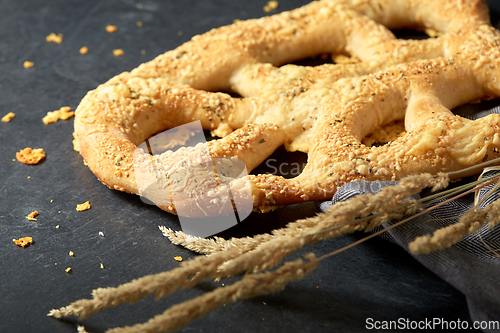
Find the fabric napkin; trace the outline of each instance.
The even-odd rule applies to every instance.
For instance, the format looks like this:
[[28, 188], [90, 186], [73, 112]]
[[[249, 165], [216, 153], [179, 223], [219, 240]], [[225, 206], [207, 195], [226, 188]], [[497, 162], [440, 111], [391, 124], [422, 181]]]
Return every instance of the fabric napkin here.
[[[466, 297], [472, 321], [500, 321], [500, 226], [489, 230], [487, 225], [475, 233], [466, 237], [460, 242], [450, 248], [423, 255], [413, 255], [414, 258], [463, 293]], [[418, 236], [431, 233], [440, 228], [457, 222], [457, 218], [474, 206], [474, 194], [471, 194], [446, 204], [426, 214], [419, 216], [408, 222], [385, 232], [383, 236], [399, 245], [408, 251], [408, 244]], [[398, 182], [389, 181], [379, 182], [356, 181], [346, 184], [339, 189], [331, 200], [318, 203], [319, 210], [325, 211], [334, 203], [346, 200], [358, 194], [369, 193], [375, 193], [384, 187], [394, 185]], [[476, 104], [468, 104], [453, 110], [455, 114], [472, 119], [476, 119], [491, 113], [500, 113], [497, 100]], [[499, 189], [479, 207], [484, 207], [500, 197]], [[480, 190], [479, 199], [483, 198], [494, 185], [490, 185]], [[417, 199], [432, 194], [427, 189], [412, 198]], [[488, 171], [482, 177], [489, 176], [500, 171]], [[498, 330], [483, 329], [484, 332], [498, 332]], [[477, 176], [468, 178], [475, 181]], [[489, 249], [498, 250], [494, 253]], [[392, 224], [388, 222], [385, 226]]]

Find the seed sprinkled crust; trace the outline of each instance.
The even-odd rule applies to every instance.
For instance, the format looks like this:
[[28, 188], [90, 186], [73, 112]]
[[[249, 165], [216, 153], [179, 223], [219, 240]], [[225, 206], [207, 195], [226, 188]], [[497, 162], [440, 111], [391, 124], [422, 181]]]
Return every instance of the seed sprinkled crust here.
[[[265, 212], [288, 204], [331, 198], [341, 185], [356, 180], [397, 180], [411, 174], [456, 171], [499, 156], [500, 142], [500, 116], [495, 114], [473, 121], [455, 116], [449, 109], [456, 105], [486, 97], [500, 96], [500, 52], [500, 31], [490, 26], [486, 5], [476, 0], [422, 1], [387, 1], [391, 6], [374, 6], [370, 0], [326, 0], [312, 2], [300, 8], [261, 18], [242, 21], [195, 36], [189, 41], [128, 72], [118, 75], [87, 94], [80, 104], [75, 120], [75, 130], [81, 154], [89, 167], [102, 182], [113, 189], [139, 194], [146, 189], [138, 185], [136, 171], [142, 168], [147, 174], [150, 155], [146, 153], [140, 165], [134, 161], [134, 152], [146, 140], [165, 130], [198, 120], [203, 129], [221, 138], [207, 143], [212, 158], [236, 158], [245, 163], [248, 173], [279, 147], [308, 154], [308, 161], [300, 175], [289, 179], [276, 174], [249, 174], [247, 191], [242, 182], [235, 199], [244, 198], [249, 191], [254, 211]], [[197, 153], [195, 148], [163, 155], [156, 165], [158, 173], [150, 179], [163, 179], [155, 195], [161, 208], [174, 213], [182, 206], [202, 216], [228, 212], [221, 209], [223, 202], [202, 194], [212, 178], [208, 171], [202, 180], [199, 173], [188, 171], [182, 163], [186, 157]], [[419, 24], [422, 29], [432, 27], [438, 30], [437, 37], [421, 41], [408, 41], [395, 38], [390, 27]], [[391, 142], [379, 142], [390, 136], [372, 136], [372, 146], [361, 142], [378, 128], [403, 118], [404, 130]], [[350, 57], [336, 57], [338, 63], [309, 66], [290, 64], [291, 60], [322, 54], [346, 54]], [[185, 176], [174, 184], [168, 177], [182, 168]], [[225, 88], [241, 96], [237, 98], [221, 92]], [[189, 191], [181, 191], [184, 184], [191, 186]]]

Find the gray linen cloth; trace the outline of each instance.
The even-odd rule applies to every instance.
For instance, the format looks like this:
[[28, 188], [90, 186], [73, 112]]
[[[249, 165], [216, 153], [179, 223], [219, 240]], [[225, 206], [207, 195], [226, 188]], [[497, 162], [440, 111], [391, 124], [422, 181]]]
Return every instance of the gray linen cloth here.
[[[476, 233], [466, 237], [462, 241], [448, 249], [436, 251], [426, 255], [413, 255], [415, 259], [460, 291], [466, 296], [470, 314], [472, 321], [500, 321], [500, 258], [487, 247], [485, 243], [500, 255], [500, 225], [490, 230], [487, 225]], [[471, 194], [446, 204], [424, 215], [419, 216], [408, 222], [383, 233], [384, 237], [396, 243], [408, 251], [408, 244], [418, 236], [431, 233], [440, 228], [457, 222], [457, 218], [474, 206], [474, 194]], [[380, 182], [355, 181], [341, 187], [330, 201], [318, 203], [319, 210], [326, 211], [333, 203], [346, 200], [358, 194], [367, 193], [375, 193], [384, 187], [398, 183], [389, 181]], [[500, 107], [494, 106], [498, 101], [494, 101], [462, 106], [454, 110], [454, 113], [472, 119], [476, 119], [491, 113], [500, 113]], [[499, 189], [480, 206], [485, 206], [500, 197]], [[479, 198], [483, 198], [494, 185], [491, 185], [480, 190]], [[430, 190], [424, 190], [418, 195], [412, 197], [416, 199], [430, 195]], [[488, 171], [483, 177], [488, 176], [500, 171]], [[485, 332], [496, 332], [499, 330], [484, 329]], [[469, 179], [476, 180], [477, 176]]]

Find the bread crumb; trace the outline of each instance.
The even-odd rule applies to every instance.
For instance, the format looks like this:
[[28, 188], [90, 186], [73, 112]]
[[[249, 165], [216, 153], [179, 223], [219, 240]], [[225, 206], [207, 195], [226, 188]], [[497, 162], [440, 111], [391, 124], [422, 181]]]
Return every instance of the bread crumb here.
[[118, 30], [116, 26], [114, 25], [107, 25], [105, 29], [108, 33], [113, 33], [117, 31]]
[[73, 144], [73, 149], [78, 152], [80, 151], [79, 145], [76, 137], [76, 133], [74, 131], [73, 133], [73, 138], [74, 138], [72, 142]]
[[56, 35], [55, 33], [51, 33], [46, 37], [46, 41], [49, 42], [54, 42], [58, 44], [62, 43], [63, 38], [63, 34], [60, 33]]
[[142, 27], [143, 25], [142, 21], [139, 21], [135, 24], [137, 24], [137, 27]]
[[88, 47], [84, 46], [80, 48], [79, 53], [82, 54], [87, 54], [88, 52]]
[[103, 264], [104, 263], [100, 263], [100, 268], [103, 269], [105, 268]]
[[73, 251], [69, 251], [69, 256], [74, 257], [74, 252]]
[[32, 237], [26, 237], [18, 239], [13, 239], [13, 241], [15, 244], [24, 248], [28, 246], [33, 243], [33, 241]]
[[100, 235], [98, 236], [105, 237], [104, 233], [101, 231], [100, 230], [98, 234]]
[[56, 225], [56, 227], [54, 228], [59, 229], [60, 227], [60, 225]]
[[278, 1], [268, 1], [268, 2], [263, 8], [263, 9], [265, 12], [269, 12], [277, 8], [279, 4]]
[[141, 54], [145, 54], [147, 52], [145, 50], [141, 50]]
[[43, 159], [44, 159], [46, 155], [43, 149], [41, 148], [37, 149], [33, 149], [29, 147], [26, 148], [16, 153], [16, 157], [19, 162], [24, 164], [28, 164], [32, 165], [37, 164]]
[[273, 0], [268, 2], [268, 6], [272, 9], [277, 9], [279, 5], [278, 1]]
[[1, 121], [6, 123], [11, 121], [15, 116], [15, 113], [11, 112], [10, 112], [7, 114], [3, 117], [2, 117]]
[[25, 69], [26, 68], [30, 68], [34, 66], [34, 62], [28, 61], [24, 61], [23, 65]]
[[37, 221], [37, 219], [35, 217], [39, 215], [38, 211], [34, 210], [36, 211], [34, 211], [26, 216], [26, 218], [30, 221]]
[[56, 122], [59, 120], [66, 120], [74, 116], [74, 113], [69, 106], [65, 106], [58, 109], [60, 110], [46, 112], [48, 113], [47, 114], [42, 120], [44, 124], [47, 124]]
[[175, 256], [174, 259], [179, 262], [183, 261], [183, 258], [180, 256]]
[[86, 203], [78, 204], [76, 210], [80, 212], [83, 211], [85, 211], [91, 208], [91, 206], [89, 202], [89, 201], [84, 202]]
[[113, 54], [117, 57], [124, 55], [124, 51], [121, 49], [114, 49], [113, 52]]
[[78, 325], [77, 328], [77, 332], [80, 333], [88, 333], [88, 332], [83, 325]]
[[65, 269], [66, 273], [68, 273], [68, 274], [72, 272], [72, 268], [70, 267], [69, 267]]

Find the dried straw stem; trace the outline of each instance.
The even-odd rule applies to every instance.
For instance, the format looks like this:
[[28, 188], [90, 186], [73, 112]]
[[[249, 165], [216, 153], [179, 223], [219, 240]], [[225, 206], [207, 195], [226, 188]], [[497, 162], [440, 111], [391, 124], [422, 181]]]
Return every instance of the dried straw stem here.
[[[198, 238], [187, 235], [181, 231], [173, 231], [164, 227], [160, 227], [164, 235], [176, 245], [181, 245], [195, 252], [206, 254], [211, 254], [237, 248], [242, 254], [255, 249], [262, 244], [282, 238], [314, 235], [312, 242], [362, 230], [369, 231], [386, 221], [400, 217], [405, 214], [409, 214], [417, 208], [417, 204], [406, 199], [411, 195], [419, 192], [424, 188], [432, 186], [434, 191], [448, 186], [448, 178], [446, 174], [440, 174], [434, 177], [429, 174], [424, 174], [416, 176], [410, 176], [403, 179], [397, 185], [384, 188], [374, 195], [370, 194], [359, 195], [344, 202], [337, 203], [331, 207], [323, 214], [289, 223], [285, 228], [275, 230], [270, 234], [263, 234], [252, 237], [234, 238], [228, 240], [218, 237], [211, 239]], [[386, 212], [375, 216], [368, 225], [359, 219], [370, 215], [374, 212]], [[348, 223], [356, 220], [355, 224]]]
[[414, 241], [409, 244], [409, 250], [415, 254], [426, 254], [438, 250], [447, 248], [459, 242], [466, 236], [470, 235], [489, 223], [489, 227], [492, 228], [498, 224], [500, 219], [500, 199], [498, 199], [483, 209], [477, 208], [467, 211], [464, 215], [460, 217], [457, 223], [448, 226], [437, 230], [431, 235], [430, 234], [418, 237]]
[[178, 330], [190, 322], [203, 317], [208, 313], [222, 306], [239, 300], [280, 291], [290, 282], [301, 279], [312, 272], [316, 268], [319, 261], [311, 254], [307, 256], [310, 261], [305, 262], [301, 259], [286, 263], [275, 271], [255, 274], [246, 274], [241, 280], [226, 287], [220, 287], [211, 292], [174, 306], [157, 316], [142, 324], [137, 324], [131, 327], [115, 328], [106, 332], [109, 333], [126, 333], [149, 332], [170, 332]]
[[[294, 222], [287, 228], [277, 231], [272, 235], [263, 236], [256, 241], [252, 238], [245, 242], [224, 247], [224, 251], [218, 251], [208, 256], [199, 257], [182, 263], [180, 267], [167, 272], [146, 276], [114, 288], [100, 288], [92, 292], [93, 299], [89, 300], [83, 299], [57, 310], [52, 310], [48, 316], [60, 317], [74, 315], [84, 318], [89, 316], [109, 307], [113, 307], [126, 302], [135, 302], [149, 294], [156, 293], [156, 298], [160, 298], [169, 294], [179, 288], [191, 287], [209, 277], [216, 280], [232, 276], [245, 271], [255, 271], [269, 269], [279, 264], [285, 256], [307, 244], [374, 226], [366, 222], [359, 223], [354, 219], [366, 217], [376, 211], [384, 211], [402, 207], [407, 210], [407, 203], [403, 201], [412, 194], [416, 193], [429, 186], [440, 188], [447, 185], [448, 179], [446, 175], [441, 175], [434, 177], [428, 174], [404, 178], [397, 186], [384, 189], [375, 195], [364, 195], [355, 197], [345, 202], [335, 204], [324, 214]], [[349, 224], [353, 220], [357, 224]], [[378, 223], [385, 221], [380, 219]]]

